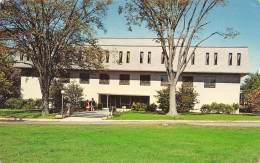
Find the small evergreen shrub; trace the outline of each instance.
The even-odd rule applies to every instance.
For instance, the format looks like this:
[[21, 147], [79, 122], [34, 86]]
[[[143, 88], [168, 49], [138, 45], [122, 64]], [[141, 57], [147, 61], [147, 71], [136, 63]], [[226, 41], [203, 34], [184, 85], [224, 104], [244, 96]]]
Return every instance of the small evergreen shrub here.
[[133, 111], [145, 111], [147, 109], [147, 105], [137, 102], [138, 103], [133, 103], [131, 108], [132, 108]]
[[157, 106], [155, 103], [152, 103], [152, 104], [146, 107], [146, 112], [156, 112]]
[[211, 105], [207, 104], [202, 105], [200, 109], [202, 113], [210, 113], [225, 114], [231, 114], [235, 113], [235, 112], [239, 107], [239, 105], [238, 104], [234, 104], [230, 105], [221, 103], [217, 103], [213, 102], [215, 103], [209, 104]]

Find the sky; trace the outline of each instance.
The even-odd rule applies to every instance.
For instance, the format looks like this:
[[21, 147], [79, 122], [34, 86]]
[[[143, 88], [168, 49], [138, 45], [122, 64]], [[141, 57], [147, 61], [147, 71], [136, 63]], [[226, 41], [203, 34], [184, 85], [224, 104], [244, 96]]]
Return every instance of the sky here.
[[[225, 31], [225, 29], [231, 27], [240, 33], [236, 38], [232, 39], [224, 39], [217, 36], [212, 38], [208, 40], [202, 45], [207, 46], [239, 46], [248, 47], [249, 53], [250, 71], [253, 72], [260, 71], [260, 0], [229, 0], [228, 4], [224, 7], [219, 7], [212, 11], [206, 19], [211, 22], [207, 28], [201, 32], [202, 35], [206, 35], [213, 32], [218, 31]], [[145, 28], [145, 26], [139, 27], [134, 27], [132, 32], [128, 31], [124, 17], [122, 15], [118, 15], [118, 6], [124, 2], [124, 0], [114, 0], [112, 5], [109, 8], [107, 15], [104, 19], [105, 29], [106, 27], [107, 32], [99, 31], [97, 33], [97, 37], [116, 37], [123, 38], [127, 37], [142, 38], [151, 38], [155, 37], [154, 33]]]

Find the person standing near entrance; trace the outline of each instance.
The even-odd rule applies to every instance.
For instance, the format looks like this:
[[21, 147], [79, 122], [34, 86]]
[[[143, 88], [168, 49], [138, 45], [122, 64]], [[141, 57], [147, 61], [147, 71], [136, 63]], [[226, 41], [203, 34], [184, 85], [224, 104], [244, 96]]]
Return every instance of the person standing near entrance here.
[[96, 106], [96, 103], [93, 97], [90, 103], [91, 107], [91, 111], [94, 111]]

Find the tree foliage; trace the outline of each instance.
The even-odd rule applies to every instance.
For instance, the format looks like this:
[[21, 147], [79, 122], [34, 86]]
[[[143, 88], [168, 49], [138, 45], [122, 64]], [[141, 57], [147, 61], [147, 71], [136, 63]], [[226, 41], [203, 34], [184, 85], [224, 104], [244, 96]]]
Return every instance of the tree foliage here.
[[68, 101], [71, 105], [73, 109], [78, 108], [80, 107], [80, 103], [83, 99], [83, 88], [79, 87], [81, 86], [79, 85], [74, 82], [73, 82], [69, 84], [65, 87], [65, 96], [68, 100]]
[[14, 68], [13, 65], [14, 61], [13, 63], [12, 57], [10, 54], [10, 50], [0, 44], [0, 86], [0, 106], [2, 107], [6, 101], [8, 99], [12, 97], [19, 97], [20, 95], [20, 91], [19, 84], [20, 80], [19, 79], [19, 71]]
[[209, 23], [207, 20], [207, 15], [215, 8], [220, 5], [224, 5], [226, 1], [224, 0], [151, 0], [126, 0], [125, 4], [119, 7], [119, 12], [124, 14], [130, 30], [132, 29], [132, 25], [144, 25], [152, 31], [154, 32], [157, 37], [157, 41], [160, 43], [164, 57], [165, 62], [165, 66], [169, 81], [171, 90], [169, 104], [170, 106], [169, 115], [177, 115], [176, 106], [176, 87], [178, 79], [187, 66], [188, 62], [195, 53], [196, 49], [204, 42], [214, 35], [220, 35], [225, 38], [234, 37], [239, 33], [233, 31], [232, 28], [228, 28], [226, 32], [214, 32], [203, 38], [199, 38], [199, 33], [206, 28]]
[[55, 1], [49, 0], [31, 1], [33, 0], [13, 0], [11, 1], [4, 1], [0, 6], [0, 30], [5, 33], [6, 42], [4, 43], [8, 46], [12, 46], [17, 52], [27, 55], [30, 58], [31, 62], [25, 62], [37, 71], [39, 78], [43, 102], [43, 114], [48, 114], [48, 110], [49, 88], [55, 76], [56, 76], [62, 72], [59, 71], [74, 68], [94, 69], [101, 67], [101, 56], [102, 50], [96, 45], [96, 41], [93, 36], [97, 29], [105, 30], [101, 19], [104, 17], [107, 6], [112, 2], [109, 0], [56, 0]]
[[257, 71], [256, 73], [253, 73], [249, 74], [249, 75], [244, 81], [241, 87], [242, 90], [245, 95], [247, 95], [254, 91], [255, 90], [259, 88], [260, 88], [260, 75]]
[[247, 100], [252, 108], [252, 111], [255, 112], [260, 113], [260, 87], [259, 87], [255, 89], [250, 92], [246, 97]]

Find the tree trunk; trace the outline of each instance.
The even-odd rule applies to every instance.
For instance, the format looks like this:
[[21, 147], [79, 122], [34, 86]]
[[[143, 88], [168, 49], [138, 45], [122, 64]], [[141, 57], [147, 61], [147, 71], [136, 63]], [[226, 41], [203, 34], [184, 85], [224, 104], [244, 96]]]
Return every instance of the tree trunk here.
[[41, 106], [42, 110], [42, 115], [45, 116], [49, 114], [49, 92], [50, 82], [49, 77], [48, 75], [44, 75], [41, 77], [39, 77], [39, 81], [41, 89], [42, 97], [42, 102]]
[[176, 102], [176, 87], [177, 83], [174, 82], [170, 84], [169, 100], [169, 110], [168, 115], [173, 116], [174, 116], [178, 115], [177, 111]]

